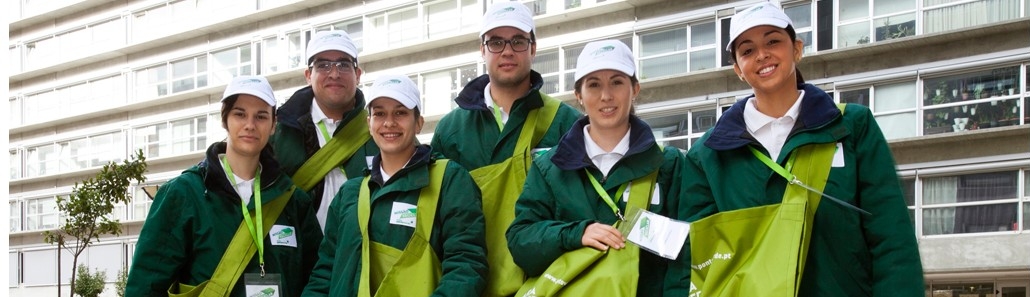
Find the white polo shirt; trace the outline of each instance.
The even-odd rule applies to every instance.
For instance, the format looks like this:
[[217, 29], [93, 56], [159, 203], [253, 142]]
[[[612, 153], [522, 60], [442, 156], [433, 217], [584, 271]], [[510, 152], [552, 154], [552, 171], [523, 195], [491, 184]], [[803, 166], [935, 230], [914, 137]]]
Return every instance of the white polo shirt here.
[[755, 97], [750, 98], [745, 106], [744, 115], [744, 119], [748, 130], [757, 140], [763, 147], [767, 149], [773, 161], [779, 161], [779, 156], [786, 139], [794, 126], [799, 113], [799, 107], [804, 96], [804, 90], [799, 90], [799, 96], [791, 108], [780, 118], [774, 118], [764, 114], [757, 110], [755, 106]]
[[583, 128], [584, 142], [586, 152], [595, 166], [601, 171], [604, 176], [607, 176], [613, 166], [624, 157], [628, 150], [629, 146], [629, 140], [630, 130], [628, 130], [617, 145], [613, 149], [611, 152], [604, 151], [597, 143], [593, 141], [588, 132], [589, 125], [587, 125]]
[[[347, 178], [342, 169], [338, 168], [334, 168], [328, 172], [324, 178], [324, 184], [323, 193], [319, 207], [316, 211], [316, 218], [324, 232], [328, 209], [333, 199]], [[318, 123], [322, 122], [325, 126], [330, 139], [333, 133], [339, 125], [339, 121], [335, 121], [327, 117], [318, 106], [315, 100], [312, 100], [311, 113], [312, 122], [315, 126], [319, 147], [324, 147], [328, 141], [322, 133]], [[353, 119], [357, 121], [363, 119]]]

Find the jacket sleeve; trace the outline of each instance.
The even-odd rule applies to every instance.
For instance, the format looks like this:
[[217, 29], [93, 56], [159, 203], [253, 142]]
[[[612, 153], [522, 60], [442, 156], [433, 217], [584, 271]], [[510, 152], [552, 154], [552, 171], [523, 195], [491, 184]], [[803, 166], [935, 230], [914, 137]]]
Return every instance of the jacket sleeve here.
[[[356, 205], [357, 195], [356, 187], [360, 185], [360, 178], [350, 180], [345, 184], [333, 199], [328, 210], [324, 235], [317, 251], [317, 260], [314, 265], [308, 283], [303, 292], [302, 296], [329, 296], [332, 282], [333, 275], [341, 272], [333, 270], [336, 262], [337, 248], [341, 241], [347, 239], [341, 236], [343, 223], [345, 210]], [[341, 271], [347, 267], [336, 267]], [[354, 180], [358, 181], [355, 186]]]
[[[294, 191], [293, 198], [294, 201], [304, 201], [299, 204], [301, 213], [300, 217], [299, 228], [304, 240], [301, 251], [302, 262], [300, 267], [303, 278], [302, 285], [310, 281], [310, 272], [312, 272], [314, 266], [319, 259], [318, 249], [323, 240], [323, 236], [321, 228], [317, 221], [314, 208], [309, 197], [306, 192], [298, 188]], [[298, 289], [292, 293], [302, 292]]]
[[436, 219], [443, 230], [443, 247], [441, 263], [442, 277], [432, 296], [460, 296], [475, 297], [480, 296], [485, 289], [488, 269], [486, 257], [485, 238], [485, 223], [482, 210], [481, 193], [468, 172], [455, 162], [449, 162], [445, 174], [445, 184], [442, 189], [440, 204]]
[[[711, 158], [711, 156], [703, 156], [704, 153], [713, 153], [702, 145], [703, 138], [687, 153], [682, 166], [681, 186], [676, 193], [670, 193], [668, 201], [670, 214], [673, 219], [692, 222], [711, 215], [718, 211], [707, 175], [701, 164], [705, 158]], [[691, 267], [690, 268], [691, 254], [690, 244], [692, 239], [688, 237], [676, 260], [670, 262], [664, 283], [665, 287], [665, 296], [687, 296], [689, 292]]]
[[527, 276], [537, 276], [542, 274], [550, 264], [567, 251], [574, 250], [582, 247], [582, 235], [587, 225], [594, 221], [586, 220], [570, 222], [558, 221], [554, 211], [557, 207], [555, 202], [556, 198], [538, 164], [534, 162], [529, 171], [523, 190], [515, 205], [515, 218], [505, 234], [508, 242], [508, 247], [516, 264], [523, 269]]
[[868, 109], [849, 108], [848, 112], [858, 111], [854, 123], [858, 172], [858, 202], [860, 207], [869, 211], [872, 215], [863, 216], [862, 228], [867, 245], [872, 256], [872, 280], [873, 296], [913, 296], [924, 294], [923, 273], [913, 226], [910, 220], [891, 152], [879, 126]]
[[194, 208], [194, 195], [203, 195], [203, 191], [193, 191], [190, 186], [203, 187], [201, 183], [191, 184], [180, 177], [169, 182], [159, 188], [137, 242], [125, 289], [126, 296], [168, 296], [167, 290], [177, 279], [177, 275], [188, 265], [187, 260], [191, 242], [191, 214], [187, 211]]

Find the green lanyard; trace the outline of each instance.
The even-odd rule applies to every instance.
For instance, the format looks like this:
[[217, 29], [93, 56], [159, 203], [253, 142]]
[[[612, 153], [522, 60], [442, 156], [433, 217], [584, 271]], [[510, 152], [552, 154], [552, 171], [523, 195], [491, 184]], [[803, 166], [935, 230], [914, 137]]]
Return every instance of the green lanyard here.
[[[244, 220], [255, 242], [259, 256], [259, 266], [261, 270], [261, 276], [265, 275], [263, 255], [263, 246], [264, 232], [259, 231], [257, 228], [263, 228], [263, 222], [261, 196], [260, 185], [260, 167], [256, 173], [253, 185], [253, 190], [255, 209], [255, 218], [253, 220], [246, 208], [246, 204], [241, 201], [241, 208]], [[223, 157], [222, 162], [223, 168], [235, 189], [236, 182], [232, 170], [227, 162], [227, 158]], [[253, 223], [256, 219], [256, 225]]]
[[497, 123], [500, 131], [503, 131], [504, 123], [502, 120], [502, 114], [501, 116], [500, 106], [498, 106], [494, 101], [493, 112], [494, 116]]
[[797, 185], [807, 190], [817, 194], [845, 207], [867, 215], [872, 215], [868, 212], [839, 199], [824, 193], [805, 184], [790, 172], [795, 160], [797, 153], [792, 153], [787, 163], [786, 168], [782, 167], [767, 156], [752, 146], [747, 146], [753, 154], [768, 167], [781, 176], [788, 180], [790, 184]]
[[[593, 176], [588, 170], [584, 170], [585, 174], [587, 175], [593, 186], [595, 190], [616, 215], [620, 221], [626, 221], [619, 209], [614, 202], [614, 200], [610, 197], [597, 180]], [[616, 200], [621, 198], [622, 195], [626, 188], [629, 183], [627, 183], [620, 186], [616, 195]]]
[[[327, 143], [331, 140], [332, 137], [330, 135], [327, 130], [326, 126], [324, 122], [326, 120], [322, 120], [318, 122], [318, 126], [320, 130], [321, 134]], [[346, 173], [342, 164], [338, 167], [343, 175], [345, 181], [347, 178]]]

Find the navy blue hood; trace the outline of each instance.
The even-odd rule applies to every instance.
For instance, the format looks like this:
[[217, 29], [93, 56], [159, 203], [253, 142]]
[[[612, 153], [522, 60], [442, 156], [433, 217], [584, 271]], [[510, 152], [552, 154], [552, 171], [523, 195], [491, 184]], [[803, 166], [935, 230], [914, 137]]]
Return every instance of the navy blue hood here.
[[[490, 80], [488, 75], [484, 74], [467, 83], [455, 100], [459, 108], [470, 110], [477, 110], [490, 111], [485, 103], [485, 98], [484, 91]], [[529, 96], [533, 94], [537, 94], [540, 89], [543, 85], [543, 81], [542, 76], [537, 72], [531, 69], [530, 76], [530, 88], [527, 93], [520, 97], [520, 98]]]
[[[594, 166], [585, 149], [585, 142], [583, 128], [590, 123], [588, 116], [583, 116], [577, 120], [566, 134], [561, 139], [551, 160], [557, 167], [563, 170], [578, 170], [590, 166]], [[656, 144], [651, 127], [641, 120], [635, 115], [630, 115], [629, 121], [630, 125], [629, 148], [623, 159], [624, 160], [629, 157], [646, 151]]]
[[[744, 110], [748, 100], [755, 96], [753, 95], [737, 102], [722, 114], [715, 126], [708, 133], [708, 139], [704, 142], [705, 146], [715, 150], [730, 150], [742, 147], [757, 142], [749, 132], [744, 119]], [[797, 89], [806, 91], [799, 109], [798, 119], [788, 137], [800, 132], [825, 126], [841, 116], [840, 110], [827, 93], [811, 84], [799, 84]]]

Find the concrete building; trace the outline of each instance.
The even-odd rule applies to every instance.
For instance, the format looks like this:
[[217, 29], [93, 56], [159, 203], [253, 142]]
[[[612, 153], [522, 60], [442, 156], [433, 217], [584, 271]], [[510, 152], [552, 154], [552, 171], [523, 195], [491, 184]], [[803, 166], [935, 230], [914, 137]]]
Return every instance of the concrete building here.
[[[371, 1], [289, 0], [66, 0], [44, 1], [15, 0], [8, 4], [9, 34], [10, 213], [9, 292], [12, 296], [54, 296], [71, 273], [70, 256], [43, 242], [39, 231], [57, 227], [61, 220], [54, 197], [69, 194], [74, 183], [95, 174], [105, 162], [127, 159], [134, 151], [142, 149], [151, 165], [147, 184], [133, 186], [134, 202], [119, 207], [113, 215], [125, 223], [124, 236], [104, 238], [89, 249], [79, 262], [107, 271], [109, 282], [131, 259], [136, 238], [151, 203], [142, 188], [162, 183], [198, 161], [207, 145], [226, 136], [219, 124], [219, 98], [226, 82], [235, 75], [258, 74], [269, 78], [281, 103], [305, 84], [302, 57], [307, 40], [315, 30], [346, 29], [359, 45], [363, 85], [383, 72], [405, 73], [419, 84], [425, 100], [427, 123], [420, 137], [427, 142], [438, 119], [455, 105], [450, 101], [468, 80], [485, 73], [478, 45], [479, 21], [488, 0], [389, 0]], [[1030, 51], [1030, 0], [803, 0], [782, 3], [807, 47], [800, 69], [807, 81], [831, 93], [840, 101], [870, 105], [892, 147], [918, 237], [929, 296], [1030, 296]], [[637, 110], [664, 144], [688, 149], [732, 103], [749, 94], [749, 87], [736, 78], [723, 53], [731, 15], [757, 1], [523, 0], [536, 14], [538, 45], [533, 68], [544, 75], [546, 92], [570, 102], [576, 57], [587, 41], [615, 38], [628, 43], [636, 54], [642, 88]]]

